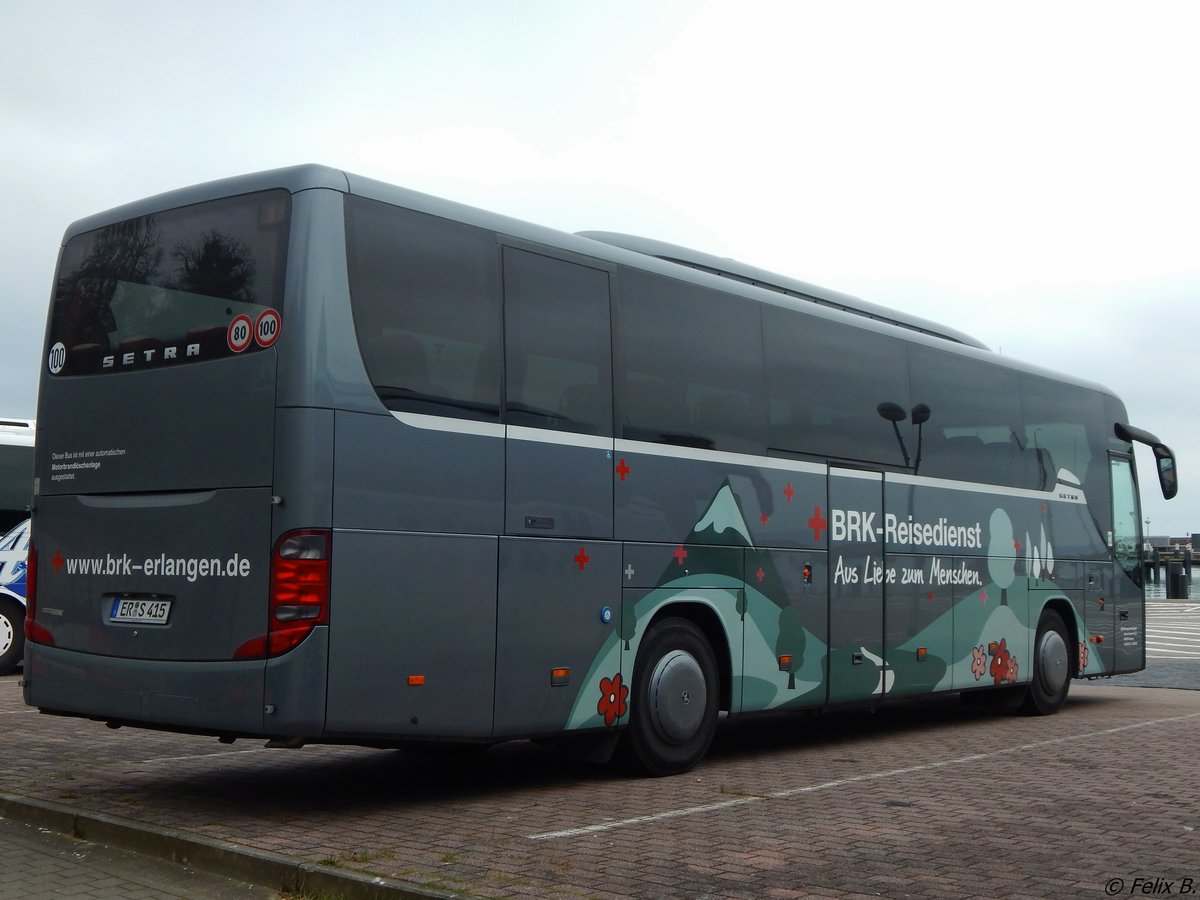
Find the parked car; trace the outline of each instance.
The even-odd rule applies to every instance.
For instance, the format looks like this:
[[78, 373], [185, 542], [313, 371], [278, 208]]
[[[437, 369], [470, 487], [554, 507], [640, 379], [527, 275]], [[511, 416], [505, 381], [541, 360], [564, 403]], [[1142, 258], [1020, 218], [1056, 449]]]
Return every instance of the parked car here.
[[26, 519], [8, 532], [0, 541], [0, 675], [8, 674], [15, 669], [22, 659], [24, 644], [24, 626], [26, 598], [27, 556], [29, 545], [30, 521]]

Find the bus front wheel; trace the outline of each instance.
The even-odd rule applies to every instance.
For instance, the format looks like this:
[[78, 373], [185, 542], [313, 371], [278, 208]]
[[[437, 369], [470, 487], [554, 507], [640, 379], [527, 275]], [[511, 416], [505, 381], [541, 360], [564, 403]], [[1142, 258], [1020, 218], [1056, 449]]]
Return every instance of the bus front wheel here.
[[635, 771], [656, 776], [678, 774], [692, 769], [705, 754], [715, 733], [718, 716], [719, 688], [715, 656], [706, 636], [693, 622], [682, 618], [669, 618], [655, 625], [643, 641], [636, 657], [629, 725], [623, 739], [625, 760]]
[[1033, 715], [1049, 715], [1058, 711], [1065, 703], [1070, 685], [1071, 670], [1070, 645], [1067, 630], [1060, 615], [1055, 611], [1046, 609], [1040, 617], [1034, 645], [1033, 660], [1033, 676], [1023, 703], [1023, 711]]

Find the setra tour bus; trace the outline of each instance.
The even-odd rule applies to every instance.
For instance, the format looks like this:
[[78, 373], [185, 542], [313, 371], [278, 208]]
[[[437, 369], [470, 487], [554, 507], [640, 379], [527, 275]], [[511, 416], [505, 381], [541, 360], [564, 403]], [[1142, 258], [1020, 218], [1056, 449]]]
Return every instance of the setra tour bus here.
[[705, 755], [720, 717], [878, 704], [937, 692], [993, 693], [1040, 715], [1060, 709], [1072, 680], [1137, 671], [1146, 663], [1141, 537], [1133, 441], [1151, 445], [1164, 495], [1176, 492], [1174, 456], [1156, 437], [1131, 425], [1120, 401], [1105, 388], [1003, 358], [955, 330], [735, 262], [626, 234], [556, 232], [328, 168], [303, 166], [209, 183], [154, 197], [74, 223], [65, 234], [51, 303], [40, 389], [25, 677], [25, 701], [49, 713], [285, 746], [325, 741], [391, 747], [426, 742], [484, 745], [519, 738], [577, 738], [597, 759], [616, 755], [650, 775], [685, 772]]

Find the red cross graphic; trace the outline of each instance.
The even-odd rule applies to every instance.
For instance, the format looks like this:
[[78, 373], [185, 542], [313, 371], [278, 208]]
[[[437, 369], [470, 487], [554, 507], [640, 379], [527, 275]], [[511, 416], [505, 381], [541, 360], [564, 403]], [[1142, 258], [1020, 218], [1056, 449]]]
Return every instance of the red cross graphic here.
[[756, 575], [757, 579], [760, 583], [764, 580], [765, 576], [764, 570], [760, 566], [757, 570]]
[[573, 559], [578, 566], [580, 571], [584, 571], [587, 564], [590, 560], [590, 558], [586, 553], [585, 548], [581, 547], [578, 554]]
[[761, 516], [761, 521], [764, 526], [768, 524], [769, 516], [764, 512]]
[[687, 551], [682, 545], [678, 545], [673, 554], [677, 561], [678, 565], [682, 566], [684, 560], [688, 555]]
[[808, 520], [807, 525], [814, 530], [814, 540], [821, 541], [821, 531], [827, 529], [828, 525], [828, 520], [822, 517], [820, 505], [814, 507], [814, 512], [812, 517]]
[[60, 552], [57, 548], [54, 557], [50, 560], [56, 574], [59, 574], [65, 561]]
[[790, 481], [786, 486], [783, 492], [788, 502], [790, 503], [796, 493]]
[[627, 466], [625, 458], [621, 458], [615, 469], [619, 476], [621, 481], [625, 480], [631, 469]]
[[1022, 542], [1018, 539], [1014, 539], [1013, 545], [1016, 552], [1020, 552], [1022, 548]]

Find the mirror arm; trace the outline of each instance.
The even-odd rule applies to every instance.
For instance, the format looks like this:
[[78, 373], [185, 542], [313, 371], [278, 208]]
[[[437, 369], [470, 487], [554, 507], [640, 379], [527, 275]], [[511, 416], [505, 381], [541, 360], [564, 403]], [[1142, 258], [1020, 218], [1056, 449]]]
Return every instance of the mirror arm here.
[[1178, 485], [1174, 453], [1152, 433], [1118, 421], [1114, 426], [1114, 433], [1120, 440], [1145, 444], [1150, 447], [1155, 457], [1157, 472], [1163, 497], [1169, 500], [1177, 495]]

